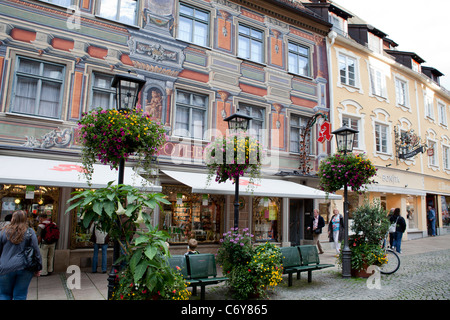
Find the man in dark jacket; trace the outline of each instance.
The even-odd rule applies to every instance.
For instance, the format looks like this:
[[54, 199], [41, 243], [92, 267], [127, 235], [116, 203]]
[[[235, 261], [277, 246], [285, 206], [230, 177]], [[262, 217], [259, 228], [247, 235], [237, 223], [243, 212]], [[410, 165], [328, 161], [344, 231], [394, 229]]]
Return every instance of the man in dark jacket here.
[[314, 216], [309, 227], [306, 229], [311, 230], [312, 230], [314, 243], [317, 244], [318, 249], [320, 254], [324, 253], [321, 246], [319, 239], [321, 232], [322, 234], [322, 229], [325, 225], [324, 219], [320, 216], [319, 211], [318, 209], [314, 209]]

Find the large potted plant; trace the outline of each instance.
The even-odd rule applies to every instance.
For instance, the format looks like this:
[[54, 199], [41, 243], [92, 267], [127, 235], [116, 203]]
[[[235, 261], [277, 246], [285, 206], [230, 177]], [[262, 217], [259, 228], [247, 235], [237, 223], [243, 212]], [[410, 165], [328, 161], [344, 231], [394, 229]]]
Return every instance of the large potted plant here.
[[83, 114], [81, 119], [78, 124], [79, 134], [82, 145], [82, 163], [84, 167], [84, 172], [88, 180], [91, 180], [93, 169], [93, 165], [97, 160], [104, 164], [109, 164], [111, 168], [118, 169], [121, 159], [127, 160], [130, 156], [135, 155], [141, 166], [145, 169], [149, 168], [152, 160], [152, 156], [157, 153], [159, 148], [166, 142], [166, 138], [164, 128], [159, 122], [152, 121], [148, 113], [142, 111], [140, 107], [128, 111], [120, 112], [116, 110], [103, 110], [99, 108]]
[[375, 182], [373, 178], [376, 174], [377, 170], [369, 159], [366, 159], [365, 154], [359, 154], [349, 153], [345, 154], [339, 153], [335, 153], [320, 162], [318, 173], [319, 181], [319, 188], [328, 193], [336, 192], [342, 188], [346, 181], [348, 186], [355, 192], [362, 193], [364, 187]]
[[[350, 229], [355, 233], [349, 239], [349, 245], [351, 252], [351, 267], [353, 276], [366, 277], [370, 275], [364, 271], [371, 265], [381, 266], [387, 262], [387, 256], [382, 246], [382, 242], [389, 228], [389, 220], [387, 216], [387, 212], [381, 205], [379, 201], [376, 201], [371, 204], [367, 202], [356, 209], [353, 213], [353, 223]], [[338, 260], [342, 264], [342, 250]]]
[[255, 179], [259, 178], [263, 153], [263, 149], [259, 142], [256, 138], [247, 135], [243, 133], [239, 133], [226, 136], [222, 136], [216, 137], [214, 141], [207, 146], [205, 150], [205, 160], [208, 170], [208, 182], [215, 174], [215, 181], [221, 183], [230, 180], [234, 182], [236, 178], [248, 173], [250, 178], [250, 182], [254, 182]]
[[265, 298], [282, 280], [282, 274], [281, 253], [280, 249], [271, 243], [267, 243], [253, 247], [252, 241], [253, 235], [248, 232], [248, 229], [244, 229], [240, 233], [238, 229], [233, 228], [232, 230], [224, 234], [221, 240], [221, 246], [218, 251], [217, 260], [221, 265], [224, 273], [229, 277], [228, 284], [232, 297], [236, 299], [261, 298]]

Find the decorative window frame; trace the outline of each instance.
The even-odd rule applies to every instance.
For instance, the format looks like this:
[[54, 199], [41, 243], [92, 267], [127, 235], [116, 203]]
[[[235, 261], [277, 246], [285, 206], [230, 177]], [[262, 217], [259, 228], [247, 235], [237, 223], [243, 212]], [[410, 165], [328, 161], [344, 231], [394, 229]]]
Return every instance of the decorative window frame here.
[[[307, 42], [303, 39], [299, 39], [298, 37], [293, 37], [292, 35], [288, 35], [285, 39], [285, 43], [284, 43], [286, 50], [285, 49], [286, 71], [289, 73], [303, 78], [312, 79], [313, 75], [314, 65], [314, 58], [313, 60], [315, 44]], [[309, 66], [307, 75], [303, 75], [293, 71], [289, 70], [289, 43], [291, 43], [295, 45], [304, 47], [308, 49], [308, 64]]]
[[[397, 73], [393, 72], [394, 81], [395, 95], [395, 105], [403, 111], [407, 112], [412, 113], [411, 107], [410, 94], [409, 86], [410, 84], [408, 79], [402, 75]], [[405, 84], [405, 90], [406, 88], [405, 97], [405, 104], [403, 105], [398, 103], [398, 99], [397, 98], [398, 94], [397, 87], [397, 81], [402, 82]]]
[[[343, 48], [339, 48], [335, 47], [336, 55], [337, 75], [336, 86], [340, 88], [344, 88], [350, 92], [357, 92], [361, 94], [365, 94], [364, 93], [361, 83], [360, 66], [360, 57], [356, 55], [351, 51], [347, 50]], [[339, 59], [340, 55], [342, 55], [355, 59], [355, 86], [352, 86], [341, 82], [339, 68]]]
[[[269, 42], [269, 33], [266, 26], [264, 24], [253, 21], [248, 20], [240, 17], [236, 17], [233, 21], [233, 26], [235, 31], [234, 36], [234, 42], [235, 54], [236, 58], [246, 61], [266, 66], [267, 65], [268, 57], [267, 45]], [[239, 56], [239, 25], [244, 25], [251, 28], [257, 29], [263, 33], [262, 42], [262, 63], [245, 57]]]
[[[450, 138], [446, 135], [445, 135], [441, 137], [442, 158], [443, 167], [442, 165], [443, 172], [449, 175], [450, 175]], [[447, 159], [448, 167], [445, 166], [445, 159], [444, 159], [446, 152], [447, 154]]]
[[[393, 140], [393, 125], [390, 119], [390, 114], [383, 109], [379, 108], [372, 111], [373, 115], [371, 115], [372, 123], [373, 145], [373, 153], [374, 157], [377, 157], [383, 160], [394, 160], [395, 156], [393, 145], [394, 141]], [[376, 123], [387, 127], [387, 152], [381, 152], [376, 150]]]
[[438, 171], [440, 170], [439, 161], [439, 146], [438, 135], [435, 130], [434, 130], [430, 128], [430, 129], [427, 130], [426, 135], [426, 139], [428, 147], [430, 147], [430, 142], [434, 143], [434, 151], [433, 158], [435, 163], [433, 165], [430, 161], [430, 156], [426, 155], [428, 157], [427, 162], [427, 167], [432, 170], [434, 171]]
[[[192, 142], [196, 143], [209, 143], [212, 137], [216, 135], [216, 131], [211, 129], [212, 118], [213, 114], [211, 106], [215, 103], [215, 92], [183, 84], [175, 84], [173, 91], [173, 95], [171, 101], [170, 121], [172, 130], [171, 128], [170, 136], [172, 140], [176, 140], [186, 142], [194, 141]], [[190, 136], [177, 135], [175, 131], [176, 119], [176, 113], [177, 105], [176, 96], [177, 90], [185, 91], [189, 92], [193, 94], [198, 94], [208, 96], [208, 102], [206, 108], [205, 127], [202, 139], [193, 138]]]
[[357, 102], [348, 98], [347, 100], [341, 101], [337, 107], [338, 114], [339, 124], [343, 124], [343, 119], [344, 117], [348, 118], [357, 119], [359, 123], [358, 144], [358, 148], [355, 148], [354, 151], [366, 152], [365, 134], [365, 130], [360, 128], [365, 128], [365, 118], [366, 114], [363, 112], [364, 108]]
[[[288, 110], [287, 114], [287, 118], [286, 120], [288, 125], [287, 136], [287, 149], [289, 153], [295, 155], [299, 155], [300, 151], [298, 152], [292, 151], [290, 147], [291, 129], [291, 117], [293, 116], [300, 117], [308, 119], [314, 116], [314, 114], [309, 113], [300, 111], [298, 110]], [[316, 143], [314, 143], [316, 140], [316, 128], [314, 125], [310, 130], [310, 152], [307, 156], [314, 157], [315, 157], [317, 152]], [[300, 143], [300, 138], [299, 141]]]
[[[438, 98], [436, 98], [436, 102], [438, 114], [438, 125], [443, 128], [448, 128], [447, 111], [447, 107], [448, 107], [444, 101]], [[440, 104], [443, 108], [442, 109], [443, 112], [441, 112]]]
[[[373, 59], [369, 60], [366, 60], [367, 66], [367, 70], [369, 78], [369, 96], [377, 99], [377, 101], [390, 103], [388, 93], [386, 79], [387, 76], [390, 75], [389, 66], [385, 64], [380, 61]], [[380, 90], [381, 95], [375, 93], [373, 87], [377, 84], [372, 82], [374, 81], [373, 77], [377, 75], [376, 72], [379, 72], [381, 77], [381, 86]]]
[[[213, 11], [211, 7], [205, 5], [197, 2], [193, 3], [185, 1], [176, 1], [176, 15], [174, 15], [175, 22], [176, 26], [175, 31], [175, 37], [177, 40], [185, 42], [199, 47], [211, 49], [213, 44], [214, 30], [213, 21], [215, 18], [215, 11]], [[182, 4], [203, 11], [208, 12], [209, 16], [208, 27], [207, 45], [206, 46], [183, 40], [179, 37], [179, 27], [180, 7]]]

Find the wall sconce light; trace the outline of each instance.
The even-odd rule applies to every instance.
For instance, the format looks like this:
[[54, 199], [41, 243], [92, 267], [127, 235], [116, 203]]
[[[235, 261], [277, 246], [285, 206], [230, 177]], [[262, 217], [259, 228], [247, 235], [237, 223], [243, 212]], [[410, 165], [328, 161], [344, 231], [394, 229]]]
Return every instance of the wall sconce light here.
[[393, 164], [387, 164], [386, 167], [389, 167]]
[[410, 169], [409, 166], [406, 170], [407, 171], [411, 170]]

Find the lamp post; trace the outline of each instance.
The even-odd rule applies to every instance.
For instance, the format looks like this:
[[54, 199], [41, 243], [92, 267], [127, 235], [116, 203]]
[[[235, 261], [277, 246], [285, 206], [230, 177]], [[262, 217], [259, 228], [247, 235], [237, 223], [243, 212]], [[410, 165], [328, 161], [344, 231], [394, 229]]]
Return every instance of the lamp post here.
[[[228, 127], [230, 131], [234, 131], [236, 134], [240, 131], [246, 132], [248, 129], [249, 123], [252, 117], [245, 114], [239, 113], [239, 111], [235, 113], [224, 119], [224, 121], [228, 122]], [[239, 214], [239, 174], [235, 178], [235, 188], [234, 211], [234, 229], [238, 228]]]
[[[344, 186], [344, 247], [342, 251], [342, 274], [343, 278], [351, 278], [351, 251], [348, 244], [348, 224], [349, 214], [348, 209], [349, 205], [348, 198], [348, 188], [347, 181], [345, 181]], [[345, 155], [353, 150], [353, 145], [355, 134], [360, 131], [344, 126], [332, 132], [332, 134], [336, 135], [337, 150]]]
[[[113, 79], [111, 86], [116, 89], [116, 93], [115, 97], [116, 103], [116, 109], [120, 112], [125, 112], [130, 111], [135, 108], [138, 100], [138, 96], [146, 81], [144, 80], [130, 75], [130, 71], [128, 71], [128, 75], [120, 74], [116, 74]], [[114, 291], [116, 275], [116, 270], [120, 269], [116, 262], [120, 256], [120, 246], [118, 240], [114, 240], [113, 257], [113, 263], [108, 279], [108, 300], [110, 300]], [[121, 157], [118, 172], [118, 185], [123, 184], [124, 177], [125, 159]], [[120, 229], [121, 222], [118, 217], [117, 225]]]

